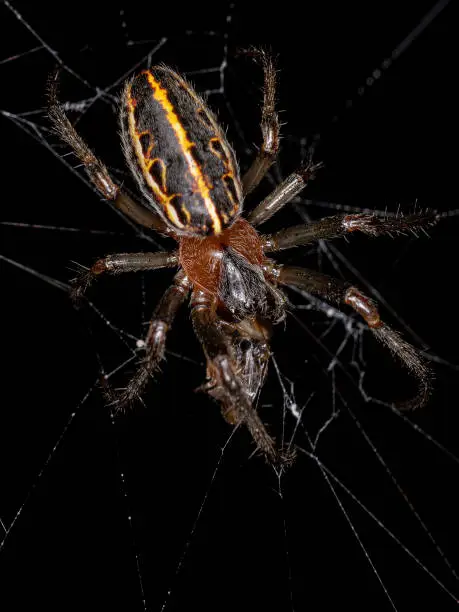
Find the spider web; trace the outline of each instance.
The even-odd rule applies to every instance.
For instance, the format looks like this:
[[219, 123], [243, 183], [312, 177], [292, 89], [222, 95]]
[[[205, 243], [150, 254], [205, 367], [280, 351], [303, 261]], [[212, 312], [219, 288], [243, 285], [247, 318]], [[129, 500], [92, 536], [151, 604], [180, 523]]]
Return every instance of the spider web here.
[[[4, 404], [0, 496], [2, 583], [2, 610], [19, 610], [37, 602], [49, 608], [142, 610], [227, 609], [326, 610], [339, 603], [379, 610], [409, 610], [432, 599], [439, 610], [453, 609], [459, 597], [456, 482], [458, 475], [456, 319], [449, 284], [455, 274], [453, 239], [457, 234], [457, 212], [452, 197], [454, 172], [448, 150], [454, 108], [450, 6], [445, 2], [421, 2], [403, 15], [395, 2], [373, 3], [366, 9], [353, 5], [340, 9], [326, 2], [309, 8], [307, 20], [292, 19], [293, 3], [274, 15], [255, 3], [249, 15], [240, 2], [203, 8], [136, 7], [121, 3], [98, 15], [88, 2], [70, 7], [68, 15], [14, 1], [1, 4], [2, 135], [9, 154], [4, 159], [1, 263], [3, 289]], [[164, 61], [188, 75], [218, 113], [236, 149], [242, 168], [246, 168], [258, 142], [261, 75], [245, 58], [236, 58], [235, 50], [254, 44], [268, 46], [279, 56], [281, 119], [285, 122], [280, 160], [247, 205], [252, 205], [297, 166], [312, 142], [326, 167], [305, 194], [265, 225], [268, 230], [342, 211], [375, 211], [384, 216], [432, 206], [445, 218], [427, 237], [340, 240], [286, 253], [280, 260], [318, 268], [356, 283], [378, 300], [384, 317], [431, 360], [436, 378], [433, 399], [424, 410], [403, 416], [391, 409], [391, 401], [413, 392], [412, 381], [373, 340], [357, 319], [305, 294], [288, 292], [293, 306], [285, 327], [274, 330], [272, 364], [257, 408], [276, 438], [293, 442], [299, 451], [292, 469], [279, 475], [257, 457], [247, 432], [230, 430], [211, 401], [193, 390], [203, 382], [206, 369], [185, 308], [171, 331], [164, 371], [145, 396], [145, 406], [114, 420], [100, 395], [100, 375], [121, 387], [134, 369], [152, 309], [172, 277], [167, 271], [101, 280], [90, 293], [87, 307], [76, 313], [66, 293], [75, 268], [109, 252], [167, 249], [169, 243], [130, 224], [99, 198], [70, 153], [51, 132], [44, 110], [46, 79], [57, 63], [61, 66], [61, 99], [81, 134], [127, 189], [134, 189], [123, 162], [116, 131], [117, 96], [125, 78], [148, 65]]]

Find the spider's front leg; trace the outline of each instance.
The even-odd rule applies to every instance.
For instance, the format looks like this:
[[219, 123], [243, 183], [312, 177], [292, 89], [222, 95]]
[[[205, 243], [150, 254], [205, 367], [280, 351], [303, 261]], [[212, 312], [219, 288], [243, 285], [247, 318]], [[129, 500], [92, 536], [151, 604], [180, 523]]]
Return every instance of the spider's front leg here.
[[313, 270], [297, 267], [284, 266], [270, 262], [266, 267], [266, 273], [275, 278], [277, 282], [289, 286], [298, 287], [309, 293], [318, 295], [328, 301], [337, 305], [346, 304], [355, 310], [365, 321], [375, 337], [389, 349], [416, 378], [418, 382], [418, 392], [414, 398], [394, 404], [400, 410], [411, 410], [426, 404], [430, 394], [432, 376], [429, 368], [418, 351], [397, 332], [381, 321], [379, 313], [375, 303], [358, 289], [350, 284]]
[[194, 330], [203, 348], [207, 361], [208, 384], [204, 387], [208, 390], [213, 390], [211, 394], [219, 400], [225, 408], [225, 414], [234, 422], [245, 424], [259, 449], [263, 452], [271, 463], [278, 464], [280, 459], [274, 441], [268, 433], [247, 395], [242, 385], [236, 369], [235, 357], [229, 342], [218, 321], [216, 310], [216, 299], [209, 293], [199, 290], [195, 290], [192, 295], [192, 318]]
[[80, 300], [93, 281], [102, 274], [106, 273], [114, 275], [130, 272], [149, 271], [167, 267], [177, 267], [179, 260], [177, 252], [164, 252], [119, 253], [107, 256], [96, 261], [88, 270], [84, 270], [72, 283], [71, 298], [76, 301]]
[[140, 398], [153, 373], [159, 369], [159, 365], [164, 357], [166, 338], [168, 332], [180, 307], [188, 297], [191, 284], [182, 269], [174, 276], [174, 282], [163, 295], [154, 312], [145, 341], [145, 354], [140, 363], [137, 371], [121, 394], [113, 398], [116, 409], [122, 410]]

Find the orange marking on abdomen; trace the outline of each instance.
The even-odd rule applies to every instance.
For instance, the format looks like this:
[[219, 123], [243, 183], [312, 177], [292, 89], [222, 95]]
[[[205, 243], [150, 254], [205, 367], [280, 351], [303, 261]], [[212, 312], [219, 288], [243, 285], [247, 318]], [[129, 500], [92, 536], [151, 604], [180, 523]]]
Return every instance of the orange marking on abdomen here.
[[189, 139], [187, 133], [183, 127], [177, 114], [172, 104], [168, 98], [167, 92], [148, 70], [142, 73], [146, 75], [148, 82], [153, 91], [153, 96], [163, 109], [165, 113], [167, 120], [175, 134], [178, 142], [187, 164], [190, 173], [194, 182], [194, 191], [200, 194], [203, 200], [212, 222], [214, 234], [220, 234], [222, 230], [222, 224], [214, 203], [210, 195], [210, 189], [212, 189], [212, 185], [208, 185], [201, 168], [189, 151], [197, 145]]

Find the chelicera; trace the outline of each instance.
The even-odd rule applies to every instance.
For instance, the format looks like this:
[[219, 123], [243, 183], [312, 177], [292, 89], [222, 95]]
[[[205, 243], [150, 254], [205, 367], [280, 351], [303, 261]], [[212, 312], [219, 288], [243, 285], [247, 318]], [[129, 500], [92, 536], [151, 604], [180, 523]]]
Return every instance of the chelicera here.
[[261, 63], [264, 73], [264, 94], [261, 125], [263, 142], [251, 166], [241, 179], [234, 152], [215, 117], [204, 101], [181, 75], [162, 65], [145, 70], [126, 83], [121, 100], [121, 139], [127, 163], [142, 192], [142, 203], [136, 202], [115, 183], [104, 164], [95, 156], [70, 123], [57, 99], [57, 74], [51, 79], [49, 114], [56, 130], [83, 164], [90, 179], [101, 195], [136, 223], [174, 239], [179, 247], [169, 252], [119, 253], [99, 259], [75, 281], [72, 294], [75, 299], [81, 298], [94, 279], [105, 273], [116, 274], [169, 267], [177, 269], [173, 282], [161, 298], [154, 311], [145, 343], [145, 352], [132, 379], [114, 401], [120, 410], [140, 397], [164, 356], [167, 333], [180, 306], [190, 297], [192, 324], [207, 359], [207, 379], [203, 388], [220, 403], [224, 417], [232, 424], [245, 424], [257, 445], [272, 464], [284, 457], [258, 415], [254, 402], [263, 385], [270, 356], [269, 342], [272, 326], [285, 318], [288, 305], [282, 286], [297, 287], [339, 306], [345, 304], [360, 314], [377, 339], [387, 346], [418, 379], [418, 392], [414, 398], [395, 404], [400, 409], [411, 409], [426, 403], [430, 387], [429, 370], [418, 351], [380, 319], [376, 305], [356, 287], [313, 270], [281, 265], [266, 255], [322, 239], [330, 239], [358, 231], [370, 236], [407, 232], [436, 222], [435, 213], [426, 212], [386, 219], [366, 214], [338, 215], [280, 230], [272, 235], [262, 235], [255, 229], [292, 200], [314, 176], [320, 164], [305, 162], [244, 217], [243, 200], [260, 182], [275, 159], [279, 146], [279, 123], [275, 107], [276, 71], [272, 58], [265, 51], [252, 51], [253, 57]]

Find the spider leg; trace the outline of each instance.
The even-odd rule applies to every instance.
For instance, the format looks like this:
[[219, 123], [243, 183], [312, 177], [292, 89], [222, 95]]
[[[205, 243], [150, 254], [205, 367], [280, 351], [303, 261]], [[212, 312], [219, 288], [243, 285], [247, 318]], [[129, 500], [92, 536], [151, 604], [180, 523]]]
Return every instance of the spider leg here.
[[264, 236], [264, 248], [266, 252], [273, 252], [311, 243], [320, 240], [326, 240], [343, 236], [356, 231], [361, 232], [371, 237], [376, 237], [386, 234], [405, 234], [410, 232], [416, 235], [416, 229], [424, 230], [426, 227], [434, 225], [439, 219], [435, 212], [428, 210], [404, 216], [399, 216], [391, 218], [383, 218], [369, 214], [359, 214], [330, 216], [315, 222], [289, 227], [273, 234]]
[[168, 332], [180, 307], [188, 297], [191, 285], [184, 272], [180, 270], [176, 275], [173, 283], [165, 292], [157, 305], [150, 323], [145, 342], [145, 354], [140, 363], [137, 371], [121, 394], [113, 398], [117, 410], [121, 410], [139, 399], [146, 386], [151, 379], [153, 373], [159, 369], [159, 365], [164, 357], [166, 338]]
[[358, 289], [350, 284], [310, 269], [284, 266], [272, 263], [267, 266], [267, 273], [273, 276], [279, 283], [300, 288], [309, 293], [319, 295], [326, 300], [338, 305], [347, 304], [362, 316], [375, 337], [392, 352], [418, 381], [418, 392], [414, 398], [394, 404], [400, 410], [412, 410], [425, 404], [430, 394], [432, 373], [418, 351], [397, 332], [381, 321], [379, 313], [375, 303]]
[[262, 64], [264, 75], [263, 102], [261, 124], [261, 128], [263, 139], [262, 145], [250, 167], [244, 175], [242, 179], [243, 190], [245, 194], [250, 193], [260, 182], [274, 161], [276, 157], [279, 147], [279, 133], [280, 129], [278, 117], [275, 109], [276, 95], [276, 70], [274, 62], [272, 58], [265, 50], [257, 49], [252, 49], [246, 52]]
[[305, 188], [309, 180], [314, 179], [316, 171], [322, 167], [321, 163], [314, 164], [310, 159], [308, 162], [290, 175], [271, 192], [254, 210], [250, 212], [247, 218], [250, 223], [255, 226], [265, 222], [287, 204]]
[[48, 110], [50, 119], [56, 131], [62, 140], [71, 147], [77, 158], [81, 161], [92, 184], [104, 198], [112, 202], [115, 207], [135, 222], [145, 227], [169, 236], [173, 232], [156, 213], [147, 209], [136, 202], [127, 194], [123, 192], [120, 188], [112, 179], [106, 167], [94, 154], [85, 142], [79, 135], [67, 117], [63, 108], [59, 102], [57, 94], [59, 72], [57, 71], [51, 75], [48, 84], [49, 105]]
[[114, 275], [128, 272], [132, 272], [153, 270], [166, 267], [177, 267], [179, 260], [177, 252], [161, 252], [121, 253], [110, 255], [96, 261], [89, 270], [84, 270], [72, 283], [71, 297], [76, 301], [82, 298], [85, 292], [95, 279], [105, 272]]
[[224, 414], [230, 422], [244, 423], [258, 447], [266, 456], [271, 463], [278, 463], [280, 459], [273, 440], [266, 430], [263, 424], [246, 393], [236, 370], [235, 356], [227, 336], [219, 324], [216, 312], [216, 299], [208, 293], [200, 290], [195, 290], [192, 295], [191, 303], [192, 307], [192, 318], [194, 330], [203, 348], [207, 361], [207, 372], [209, 381], [204, 388], [209, 391], [211, 395], [219, 400], [224, 407]]

